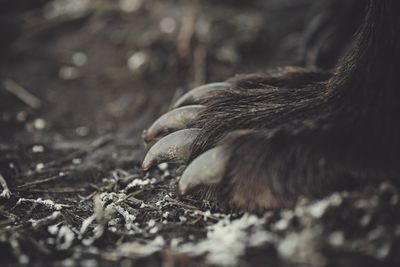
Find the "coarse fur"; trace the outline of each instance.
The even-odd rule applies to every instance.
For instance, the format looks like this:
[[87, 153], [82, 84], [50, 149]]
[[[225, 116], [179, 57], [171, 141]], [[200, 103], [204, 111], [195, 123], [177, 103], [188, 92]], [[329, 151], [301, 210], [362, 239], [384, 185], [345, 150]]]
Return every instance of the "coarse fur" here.
[[208, 190], [207, 196], [216, 199], [220, 202], [245, 210], [260, 210], [290, 205], [300, 196], [318, 197], [334, 190], [353, 187], [359, 183], [374, 182], [380, 179], [396, 179], [399, 173], [400, 161], [398, 154], [400, 147], [400, 106], [397, 102], [400, 97], [398, 79], [400, 72], [400, 2], [396, 0], [370, 0], [365, 18], [356, 36], [354, 45], [331, 75], [321, 71], [296, 68], [284, 68], [262, 75], [240, 76], [229, 81], [234, 85], [231, 89], [214, 93], [202, 103], [207, 107], [198, 120], [192, 123], [192, 127], [201, 128], [201, 132], [193, 144], [191, 160], [217, 144], [226, 146], [231, 154], [222, 182]]

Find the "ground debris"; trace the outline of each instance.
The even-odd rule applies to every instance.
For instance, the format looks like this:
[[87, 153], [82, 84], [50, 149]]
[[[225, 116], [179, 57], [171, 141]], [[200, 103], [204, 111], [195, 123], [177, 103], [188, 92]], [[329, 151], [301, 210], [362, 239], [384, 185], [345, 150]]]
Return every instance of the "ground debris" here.
[[[0, 62], [2, 85], [7, 90], [0, 90], [0, 184], [3, 190], [0, 197], [0, 253], [2, 266], [199, 266], [345, 266], [400, 266], [400, 237], [399, 192], [396, 186], [389, 183], [362, 188], [353, 192], [338, 192], [319, 200], [301, 199], [294, 207], [260, 214], [232, 214], [193, 196], [175, 197], [176, 185], [181, 170], [172, 164], [162, 164], [145, 174], [139, 168], [144, 155], [141, 133], [160, 114], [168, 109], [171, 100], [180, 96], [197, 83], [222, 81], [238, 72], [248, 73], [283, 64], [295, 64], [296, 55], [294, 47], [285, 45], [290, 38], [298, 38], [308, 0], [294, 1], [228, 1], [122, 0], [118, 1], [98, 0], [49, 0], [44, 7], [23, 14], [23, 33], [13, 46], [13, 59]], [[294, 23], [299, 30], [288, 36], [281, 36], [285, 29], [276, 25], [293, 28]], [[296, 4], [283, 15], [274, 6]]]

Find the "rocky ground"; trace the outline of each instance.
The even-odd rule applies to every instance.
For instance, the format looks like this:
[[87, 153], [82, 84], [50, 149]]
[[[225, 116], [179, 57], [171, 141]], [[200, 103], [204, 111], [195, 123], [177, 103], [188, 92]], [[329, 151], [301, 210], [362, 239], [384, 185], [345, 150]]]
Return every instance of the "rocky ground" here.
[[142, 131], [156, 118], [168, 109], [172, 101], [194, 86], [213, 81], [221, 81], [237, 73], [261, 71], [267, 68], [296, 63], [305, 11], [311, 0], [232, 1], [124, 0], [55, 0], [17, 12], [18, 24], [11, 24], [7, 31], [18, 32], [12, 45], [1, 45], [0, 86], [0, 172], [11, 192], [4, 191], [0, 199], [0, 266], [221, 266], [400, 266], [400, 238], [399, 193], [397, 187], [387, 182], [350, 192], [339, 192], [317, 201], [301, 199], [293, 209], [270, 211], [263, 214], [232, 214], [221, 211], [214, 204], [189, 196], [179, 199], [174, 194], [180, 170], [171, 164], [162, 164], [148, 173], [141, 173], [139, 166], [146, 150], [141, 137]]

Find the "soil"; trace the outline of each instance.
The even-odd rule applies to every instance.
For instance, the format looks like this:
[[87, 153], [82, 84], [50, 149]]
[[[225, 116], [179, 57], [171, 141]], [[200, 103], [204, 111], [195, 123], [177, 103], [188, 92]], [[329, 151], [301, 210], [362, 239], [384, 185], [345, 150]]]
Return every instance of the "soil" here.
[[54, 0], [21, 10], [15, 16], [16, 22], [6, 32], [15, 31], [13, 43], [2, 45], [0, 76], [0, 172], [12, 193], [10, 197], [0, 197], [0, 263], [4, 266], [267, 266], [399, 266], [400, 237], [399, 195], [397, 187], [386, 182], [376, 187], [367, 187], [354, 192], [339, 192], [317, 201], [303, 199], [292, 209], [278, 210], [256, 215], [220, 211], [216, 205], [192, 196], [177, 198], [175, 194], [176, 182], [182, 167], [164, 163], [145, 174], [139, 168], [146, 150], [141, 134], [159, 115], [168, 110], [174, 100], [191, 88], [205, 83], [224, 80], [238, 73], [258, 72], [273, 67], [296, 64], [307, 7], [312, 0], [290, 1], [224, 1], [130, 0], [120, 1], [92, 0], [82, 1]]

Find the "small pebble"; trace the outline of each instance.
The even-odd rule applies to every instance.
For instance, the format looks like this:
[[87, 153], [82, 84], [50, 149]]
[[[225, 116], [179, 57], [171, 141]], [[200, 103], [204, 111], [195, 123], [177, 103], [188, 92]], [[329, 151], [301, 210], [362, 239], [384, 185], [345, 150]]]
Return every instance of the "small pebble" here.
[[77, 52], [73, 54], [72, 59], [73, 64], [74, 64], [79, 67], [80, 67], [84, 66], [87, 62], [87, 58], [88, 59], [86, 54], [82, 52]]
[[43, 130], [46, 126], [46, 122], [45, 120], [41, 118], [38, 118], [34, 120], [33, 125], [36, 130]]
[[81, 126], [77, 128], [76, 127], [75, 131], [78, 136], [84, 137], [88, 135], [90, 131], [91, 130], [87, 127], [85, 126]]
[[32, 152], [35, 153], [39, 153], [44, 152], [44, 147], [41, 145], [34, 145], [32, 148]]
[[28, 115], [27, 114], [25, 111], [21, 111], [16, 114], [16, 119], [17, 121], [22, 123], [22, 122], [26, 121]]
[[126, 13], [130, 13], [138, 10], [142, 7], [143, 3], [143, 0], [119, 0], [119, 4], [118, 2], [119, 7], [121, 10], [122, 11]]
[[169, 17], [166, 17], [161, 20], [159, 25], [160, 27], [161, 32], [169, 34], [174, 33], [176, 29], [176, 22], [173, 18]]
[[42, 163], [38, 163], [35, 168], [37, 171], [40, 171], [44, 169], [45, 165]]
[[328, 239], [330, 244], [333, 246], [337, 247], [343, 245], [345, 240], [344, 235], [344, 233], [340, 231], [335, 231], [330, 234]]
[[129, 69], [134, 72], [135, 72], [141, 69], [145, 66], [146, 66], [149, 60], [149, 57], [147, 53], [142, 51], [141, 51], [134, 53], [128, 60], [127, 64]]

